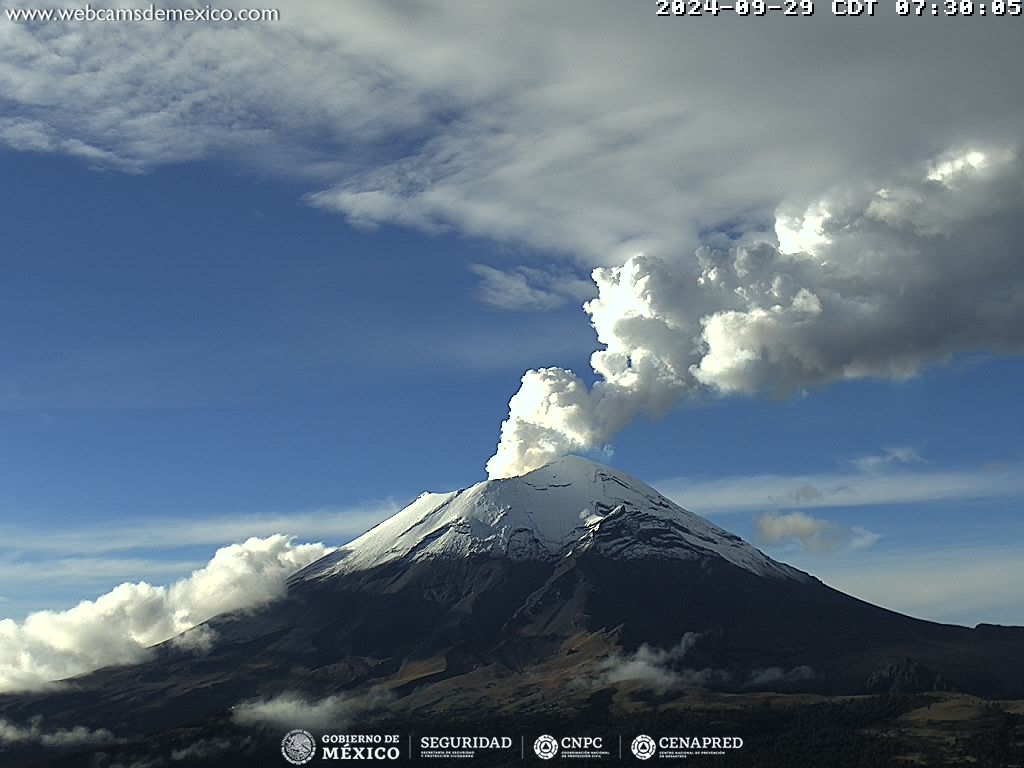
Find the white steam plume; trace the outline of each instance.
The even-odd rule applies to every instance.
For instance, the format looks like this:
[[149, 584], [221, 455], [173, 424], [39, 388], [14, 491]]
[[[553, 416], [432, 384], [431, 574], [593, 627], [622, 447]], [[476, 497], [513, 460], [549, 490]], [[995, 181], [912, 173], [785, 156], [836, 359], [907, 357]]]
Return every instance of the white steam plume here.
[[1024, 347], [1024, 188], [1020, 162], [1014, 152], [970, 150], [942, 155], [928, 166], [879, 186], [835, 190], [794, 214], [780, 208], [775, 225], [780, 246], [761, 241], [726, 251], [700, 248], [692, 262], [668, 261], [638, 253], [620, 266], [593, 271], [599, 296], [583, 305], [605, 349], [594, 352], [590, 362], [599, 379], [591, 389], [573, 372], [557, 367], [528, 371], [512, 400], [496, 453], [486, 464], [491, 479], [523, 474], [564, 453], [600, 448], [637, 415], [660, 416], [683, 398], [695, 393], [784, 395], [840, 380], [868, 377], [904, 379], [915, 375], [923, 365], [963, 352], [1019, 353]]
[[[24, 690], [43, 687], [46, 683], [107, 666], [140, 662], [148, 656], [148, 647], [171, 638], [220, 613], [257, 607], [283, 595], [287, 577], [331, 551], [322, 544], [294, 544], [291, 537], [275, 535], [221, 548], [205, 567], [167, 587], [138, 583], [124, 583], [93, 601], [83, 601], [67, 611], [41, 611], [29, 615], [23, 622], [0, 620], [0, 691]], [[212, 631], [184, 636], [178, 646], [204, 652], [216, 638]]]

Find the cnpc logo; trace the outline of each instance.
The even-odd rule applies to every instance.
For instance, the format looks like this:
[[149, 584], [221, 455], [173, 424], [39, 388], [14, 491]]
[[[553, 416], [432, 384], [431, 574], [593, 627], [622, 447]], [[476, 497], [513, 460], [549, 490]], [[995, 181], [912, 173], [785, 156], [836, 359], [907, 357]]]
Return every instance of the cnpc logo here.
[[534, 744], [534, 750], [538, 757], [545, 760], [553, 758], [558, 754], [559, 748], [557, 740], [552, 735], [544, 734], [537, 738]]
[[554, 758], [560, 752], [583, 753], [603, 749], [603, 738], [599, 736], [566, 736], [558, 739], [548, 734], [544, 734], [536, 739], [534, 743], [534, 750], [538, 757], [545, 760]]

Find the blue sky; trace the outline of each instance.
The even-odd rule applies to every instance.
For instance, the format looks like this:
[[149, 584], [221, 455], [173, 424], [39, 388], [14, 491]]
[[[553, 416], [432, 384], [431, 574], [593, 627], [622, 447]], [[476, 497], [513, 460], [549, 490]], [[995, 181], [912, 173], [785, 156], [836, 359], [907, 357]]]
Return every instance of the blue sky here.
[[[546, 313], [513, 313], [475, 300], [473, 275], [465, 265], [492, 259], [495, 246], [453, 234], [423, 235], [396, 228], [354, 229], [339, 217], [302, 205], [300, 188], [270, 180], [242, 178], [215, 164], [193, 164], [134, 175], [96, 171], [72, 159], [6, 152], [2, 212], [8, 255], [5, 259], [3, 346], [9, 351], [3, 386], [3, 525], [17, 531], [3, 556], [13, 575], [4, 606], [13, 617], [95, 596], [122, 579], [164, 582], [206, 561], [218, 541], [163, 548], [159, 535], [146, 541], [147, 523], [297, 516], [294, 533], [340, 541], [329, 526], [300, 517], [315, 510], [386, 509], [427, 489], [452, 489], [482, 479], [511, 390], [524, 369], [553, 359], [582, 369], [594, 339], [583, 312], [571, 305]], [[1020, 532], [1020, 488], [985, 498], [928, 499], [929, 477], [954, 470], [1004, 480], [1022, 461], [1016, 412], [1024, 363], [978, 355], [931, 367], [908, 382], [855, 381], [780, 401], [762, 397], [711, 398], [678, 408], [661, 420], [640, 419], [616, 438], [612, 451], [593, 455], [652, 482], [672, 480], [675, 499], [756, 541], [754, 518], [760, 511], [797, 510], [884, 535], [875, 551], [929, 553], [948, 548], [998, 546]], [[728, 497], [738, 479], [770, 475], [797, 491], [801, 475], [863, 475], [854, 462], [895, 446], [911, 447], [919, 457], [865, 473], [873, 477], [906, 468], [924, 486], [923, 499], [901, 504], [899, 496], [822, 510], [755, 489], [752, 510]], [[97, 526], [136, 526], [144, 533], [125, 551], [99, 553], [113, 564], [109, 575], [86, 548], [32, 555], [18, 538], [45, 539], [54, 528], [86, 532]], [[767, 550], [820, 573], [840, 562], [846, 569], [876, 553], [802, 552], [790, 542]], [[35, 584], [34, 569], [46, 574], [49, 557], [64, 564], [67, 576]], [[954, 617], [1012, 621], [1012, 610], [990, 616], [964, 607]], [[719, 479], [702, 505], [688, 499], [688, 483], [703, 489]], [[66, 214], [72, 226], [46, 226]]]
[[[1024, 624], [1021, 502], [1024, 497], [1019, 394], [1024, 375], [1020, 251], [1020, 100], [982, 73], [1018, 65], [1009, 19], [939, 27], [927, 20], [726, 20], [700, 40], [636, 11], [610, 6], [581, 19], [543, 4], [500, 11], [512, 44], [494, 49], [498, 22], [479, 9], [459, 15], [427, 2], [403, 17], [396, 5], [355, 2], [335, 14], [300, 3], [277, 26], [71, 29], [1, 27], [9, 52], [0, 55], [0, 230], [3, 234], [0, 329], [0, 615], [16, 618], [94, 598], [123, 581], [167, 584], [206, 564], [217, 548], [256, 535], [339, 544], [424, 490], [446, 490], [482, 480], [524, 370], [556, 365], [588, 386], [613, 378], [590, 369], [591, 353], [610, 344], [680, 374], [667, 388], [620, 380], [624, 425], [602, 422], [596, 399], [583, 407], [592, 444], [564, 443], [645, 480], [769, 552], [859, 596], [930, 619]], [[696, 281], [695, 248], [750, 248], [769, 241], [772, 263], [825, 303], [809, 337], [799, 293], [780, 300], [796, 319], [767, 329], [757, 323], [763, 307], [672, 289], [681, 274]], [[610, 328], [599, 342], [581, 303], [599, 293], [590, 270], [622, 267], [638, 251], [662, 261], [636, 266], [651, 282], [649, 314], [609, 301], [592, 319]], [[851, 284], [830, 273], [786, 272], [785, 234], [823, 264], [861, 259], [862, 299], [875, 313], [854, 323], [830, 302]], [[715, 314], [740, 322], [693, 359], [686, 323]], [[650, 72], [686, 68], [707, 77], [665, 83]], [[734, 253], [718, 266], [750, 290]], [[735, 363], [744, 342], [764, 351], [760, 362]], [[522, 429], [555, 428], [538, 414], [525, 413]], [[947, 63], [940, 53], [954, 43], [972, 55]], [[736, 54], [718, 67], [715, 51], [724, 46]]]

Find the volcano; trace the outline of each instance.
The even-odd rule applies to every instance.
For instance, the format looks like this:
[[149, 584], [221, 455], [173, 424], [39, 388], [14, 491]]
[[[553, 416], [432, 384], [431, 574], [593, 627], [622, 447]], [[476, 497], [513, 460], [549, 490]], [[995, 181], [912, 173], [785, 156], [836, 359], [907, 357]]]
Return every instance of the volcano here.
[[630, 692], [668, 701], [694, 689], [740, 694], [763, 691], [829, 695], [953, 691], [993, 698], [1024, 698], [1024, 629], [983, 625], [972, 629], [921, 621], [860, 601], [766, 555], [738, 537], [675, 504], [644, 483], [608, 467], [576, 457], [564, 457], [520, 477], [486, 481], [456, 492], [423, 494], [397, 514], [290, 578], [286, 597], [258, 611], [216, 616], [202, 629], [213, 642], [199, 651], [173, 641], [155, 647], [149, 662], [99, 670], [44, 693], [0, 696], [0, 717], [23, 723], [40, 716], [52, 727], [82, 726], [146, 738], [231, 719], [245, 703], [289, 696], [312, 702], [342, 698], [368, 710], [382, 706], [390, 716], [479, 719], [559, 710], [571, 714]]

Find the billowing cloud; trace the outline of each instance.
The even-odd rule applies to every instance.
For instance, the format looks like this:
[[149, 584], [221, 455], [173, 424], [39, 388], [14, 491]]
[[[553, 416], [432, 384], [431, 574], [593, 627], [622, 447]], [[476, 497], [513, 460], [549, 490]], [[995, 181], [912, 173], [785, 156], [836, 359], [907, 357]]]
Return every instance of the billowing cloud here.
[[270, 725], [285, 728], [301, 727], [313, 730], [336, 729], [342, 728], [360, 715], [379, 710], [389, 705], [396, 698], [392, 692], [383, 688], [373, 688], [365, 692], [346, 694], [339, 694], [322, 699], [312, 700], [298, 693], [286, 693], [275, 697], [242, 702], [233, 708], [232, 719], [240, 725]]
[[[879, 185], [839, 188], [812, 203], [803, 214], [778, 218], [779, 241], [803, 248], [791, 253], [764, 241], [725, 250], [699, 249], [690, 263], [636, 254], [619, 267], [599, 268], [593, 274], [599, 294], [584, 306], [603, 346], [590, 360], [598, 381], [591, 388], [572, 371], [555, 368], [527, 371], [502, 426], [499, 448], [486, 466], [491, 478], [521, 474], [562, 453], [599, 448], [637, 415], [659, 416], [682, 399], [706, 393], [785, 396], [836, 381], [870, 377], [906, 380], [927, 365], [963, 352], [1020, 353], [1024, 348], [1024, 262], [1019, 257], [1024, 189], [1021, 161], [1010, 151], [951, 153]], [[888, 459], [907, 461], [908, 455], [891, 454]]]
[[760, 543], [774, 545], [794, 543], [803, 549], [813, 552], [828, 552], [844, 547], [855, 549], [865, 549], [877, 543], [881, 536], [858, 526], [851, 527], [843, 526], [834, 522], [817, 518], [798, 511], [789, 513], [765, 513], [759, 516], [756, 521], [757, 536]]
[[19, 725], [5, 719], [0, 719], [0, 745], [11, 744], [35, 744], [45, 747], [61, 748], [109, 743], [117, 741], [113, 733], [105, 729], [91, 729], [81, 726], [52, 730], [46, 730], [42, 717], [33, 717], [27, 725]]
[[[105, 666], [136, 663], [146, 658], [150, 646], [174, 637], [220, 613], [257, 607], [284, 595], [287, 577], [331, 551], [322, 544], [295, 544], [290, 537], [276, 535], [265, 538], [255, 538], [219, 549], [207, 565], [167, 587], [141, 583], [124, 583], [93, 601], [83, 601], [67, 611], [36, 611], [20, 623], [9, 619], [0, 621], [0, 691], [29, 689]], [[179, 642], [200, 652], [215, 640], [211, 633], [186, 634]]]
[[87, 525], [69, 524], [58, 529], [26, 521], [20, 526], [0, 523], [0, 582], [9, 600], [0, 600], [0, 614], [19, 619], [32, 610], [62, 608], [84, 594], [98, 595], [123, 581], [145, 581], [151, 584], [167, 584], [204, 567], [209, 555], [197, 557], [196, 552], [212, 552], [223, 543], [243, 541], [251, 536], [270, 537], [283, 530], [295, 535], [298, 541], [348, 541], [396, 512], [401, 506], [393, 501], [383, 501], [365, 505], [276, 514], [252, 514], [194, 519], [140, 518], [107, 519]]

